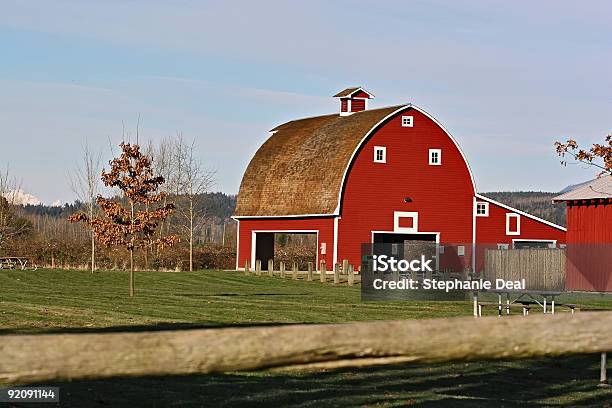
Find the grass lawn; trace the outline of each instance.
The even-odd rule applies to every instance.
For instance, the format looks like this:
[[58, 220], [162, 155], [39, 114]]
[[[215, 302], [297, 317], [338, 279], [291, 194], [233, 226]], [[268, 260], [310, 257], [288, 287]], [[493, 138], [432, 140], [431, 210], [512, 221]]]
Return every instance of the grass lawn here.
[[[326, 323], [362, 320], [423, 318], [471, 315], [472, 305], [468, 302], [361, 302], [359, 288], [267, 277], [257, 277], [221, 271], [200, 271], [192, 273], [141, 272], [136, 275], [136, 298], [127, 298], [127, 274], [123, 272], [101, 272], [95, 273], [55, 270], [0, 271], [0, 334], [156, 329], [298, 323]], [[266, 372], [180, 377], [145, 378], [66, 382], [62, 384], [62, 406], [262, 406], [405, 406], [522, 406], [526, 404], [545, 406], [611, 406], [612, 390], [596, 387], [598, 376], [598, 355], [550, 359], [460, 363], [433, 365], [410, 365], [283, 374]], [[564, 295], [559, 301], [612, 309], [612, 298], [599, 295]]]

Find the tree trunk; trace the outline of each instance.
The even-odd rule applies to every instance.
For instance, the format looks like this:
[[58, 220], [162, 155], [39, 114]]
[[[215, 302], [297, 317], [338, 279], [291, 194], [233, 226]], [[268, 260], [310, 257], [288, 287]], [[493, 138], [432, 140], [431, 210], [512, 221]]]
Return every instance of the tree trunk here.
[[91, 273], [93, 274], [95, 270], [95, 240], [94, 235], [92, 230], [91, 241]]
[[129, 285], [129, 296], [132, 297], [134, 296], [134, 264], [133, 260], [134, 244], [135, 241], [134, 236], [134, 226], [135, 222], [134, 217], [134, 202], [130, 200], [131, 216], [131, 237], [130, 258], [130, 262]]
[[132, 297], [134, 296], [134, 275], [133, 254], [133, 249], [131, 249], [130, 252], [130, 262], [129, 283], [129, 296]]
[[191, 273], [193, 270], [193, 220], [194, 216], [193, 207], [193, 198], [190, 198], [190, 230], [189, 247], [190, 245], [189, 252], [189, 269]]
[[[94, 230], [90, 223], [90, 225], [91, 233], [91, 273], [93, 274], [95, 270], [95, 239]], [[90, 222], [93, 220], [94, 214], [94, 212], [93, 197], [90, 197], [89, 210], [89, 218]]]

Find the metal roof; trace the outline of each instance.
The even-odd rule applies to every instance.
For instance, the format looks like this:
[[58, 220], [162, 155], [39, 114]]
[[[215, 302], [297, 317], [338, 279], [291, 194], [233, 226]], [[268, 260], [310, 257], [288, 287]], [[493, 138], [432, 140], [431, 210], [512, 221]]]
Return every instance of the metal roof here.
[[560, 201], [564, 201], [592, 199], [602, 199], [612, 198], [612, 175], [603, 175], [582, 185], [570, 191], [553, 198], [553, 202]]

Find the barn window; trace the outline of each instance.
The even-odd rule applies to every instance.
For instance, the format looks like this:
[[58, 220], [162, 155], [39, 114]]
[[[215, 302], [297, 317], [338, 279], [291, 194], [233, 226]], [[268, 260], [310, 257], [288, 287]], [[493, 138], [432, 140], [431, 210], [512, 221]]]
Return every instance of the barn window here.
[[413, 116], [402, 116], [402, 127], [413, 127], [414, 119], [413, 121]]
[[489, 203], [487, 202], [477, 202], [476, 205], [476, 216], [487, 217], [489, 214]]
[[418, 231], [418, 212], [402, 212], [394, 211], [394, 232], [414, 233]]
[[386, 163], [386, 147], [376, 146], [374, 148], [374, 162], [379, 163]]
[[520, 216], [519, 214], [511, 213], [507, 213], [506, 216], [506, 235], [520, 235]]
[[429, 149], [429, 165], [441, 165], [441, 149]]
[[497, 246], [498, 249], [501, 250], [508, 250], [509, 248], [509, 244], [505, 243], [498, 243]]
[[464, 256], [465, 254], [465, 246], [462, 245], [457, 247], [457, 255], [460, 256]]

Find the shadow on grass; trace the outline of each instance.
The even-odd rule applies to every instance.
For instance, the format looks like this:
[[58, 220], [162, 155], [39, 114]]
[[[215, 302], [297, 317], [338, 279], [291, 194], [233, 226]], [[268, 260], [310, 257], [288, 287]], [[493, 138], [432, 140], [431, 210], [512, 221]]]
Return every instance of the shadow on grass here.
[[223, 323], [217, 322], [205, 323], [207, 322], [197, 323], [163, 322], [162, 323], [145, 325], [127, 325], [104, 327], [89, 327], [33, 328], [18, 328], [0, 329], [0, 336], [5, 335], [28, 335], [51, 334], [100, 333], [135, 332], [145, 332], [158, 331], [208, 329], [229, 328], [260, 327], [265, 326], [271, 327], [276, 326], [298, 324], [309, 324], [307, 323], [281, 323], [263, 322], [259, 323], [255, 322], [247, 323]]
[[598, 371], [598, 356], [588, 355], [571, 357], [509, 361], [492, 361], [429, 365], [404, 365], [307, 373], [278, 374], [274, 373], [252, 373], [174, 377], [120, 378], [107, 380], [66, 382], [51, 384], [61, 387], [61, 407], [121, 407], [204, 406], [227, 407], [289, 406], [308, 407], [335, 406], [397, 406], [442, 407], [497, 407], [548, 406], [611, 407], [612, 393], [610, 389], [597, 387]]
[[312, 296], [312, 293], [251, 293], [247, 294], [235, 293], [226, 293], [212, 294], [190, 293], [175, 293], [174, 296], [197, 297], [201, 297], [205, 298], [212, 297], [235, 297], [272, 296]]

